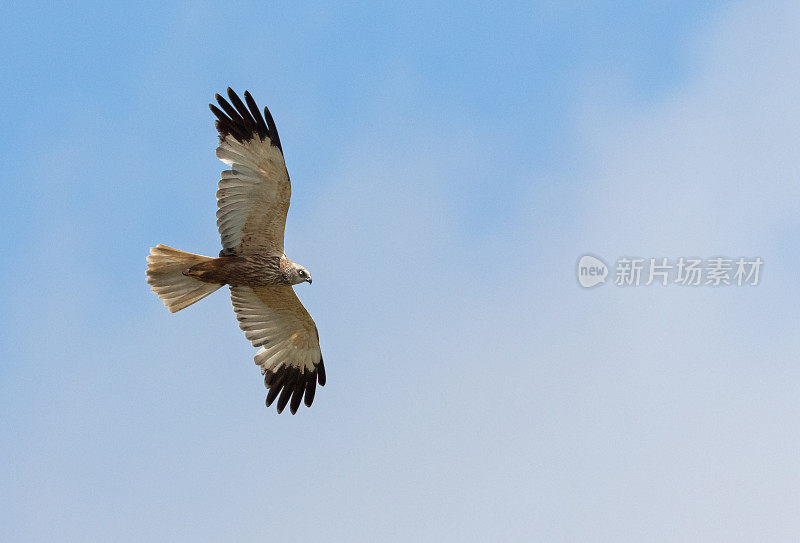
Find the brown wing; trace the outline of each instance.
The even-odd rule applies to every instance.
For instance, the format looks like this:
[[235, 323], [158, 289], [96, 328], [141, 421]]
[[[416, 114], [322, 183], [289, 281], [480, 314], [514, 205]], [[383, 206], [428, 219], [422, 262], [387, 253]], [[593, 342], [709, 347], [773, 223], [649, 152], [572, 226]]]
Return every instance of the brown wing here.
[[220, 143], [216, 151], [217, 157], [230, 166], [230, 170], [223, 171], [217, 193], [217, 221], [224, 252], [228, 254], [281, 256], [284, 252], [284, 229], [291, 196], [291, 186], [275, 124], [269, 111], [266, 107], [263, 118], [249, 92], [244, 93], [247, 107], [229, 87], [227, 91], [231, 104], [219, 95], [214, 95], [222, 110], [210, 103], [210, 108], [217, 118], [216, 125], [219, 132]]
[[252, 287], [232, 286], [231, 297], [240, 327], [255, 347], [260, 347], [255, 356], [255, 363], [260, 365], [265, 378], [265, 384], [269, 390], [266, 401], [268, 407], [280, 393], [277, 405], [278, 414], [282, 411], [291, 397], [290, 410], [294, 415], [304, 395], [306, 406], [312, 406], [317, 382], [324, 387], [326, 376], [315, 323], [290, 286]]

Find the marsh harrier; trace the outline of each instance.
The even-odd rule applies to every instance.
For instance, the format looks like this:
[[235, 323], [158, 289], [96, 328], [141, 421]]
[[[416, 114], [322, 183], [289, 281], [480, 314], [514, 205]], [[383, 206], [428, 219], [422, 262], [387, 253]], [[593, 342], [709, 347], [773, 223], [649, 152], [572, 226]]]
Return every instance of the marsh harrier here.
[[269, 406], [277, 399], [278, 414], [289, 404], [291, 413], [295, 414], [302, 400], [311, 407], [317, 384], [324, 386], [326, 378], [316, 325], [294, 291], [293, 285], [313, 281], [307, 269], [287, 258], [284, 252], [284, 229], [290, 201], [291, 185], [275, 123], [266, 106], [262, 115], [249, 92], [244, 92], [244, 102], [228, 87], [228, 101], [219, 95], [214, 96], [220, 107], [210, 104], [219, 135], [218, 158], [231, 168], [222, 172], [217, 191], [217, 222], [223, 249], [216, 258], [181, 251], [160, 244], [150, 249], [147, 272], [148, 282], [170, 312], [180, 311], [226, 285], [230, 286], [232, 303], [240, 327], [257, 351], [254, 362], [260, 366], [268, 391], [265, 404]]

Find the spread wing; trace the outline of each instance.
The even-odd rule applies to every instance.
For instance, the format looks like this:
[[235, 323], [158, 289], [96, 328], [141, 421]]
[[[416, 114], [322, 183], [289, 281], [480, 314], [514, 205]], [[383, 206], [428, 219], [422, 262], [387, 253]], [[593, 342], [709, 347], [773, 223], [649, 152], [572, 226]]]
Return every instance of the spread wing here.
[[260, 365], [269, 391], [265, 403], [269, 407], [278, 395], [277, 412], [282, 412], [291, 397], [290, 410], [294, 414], [305, 396], [305, 406], [312, 406], [317, 383], [324, 387], [326, 378], [316, 325], [291, 286], [252, 287], [231, 286], [231, 297], [240, 327], [255, 347], [260, 347], [255, 356], [255, 363]]
[[253, 254], [280, 256], [284, 253], [284, 233], [286, 217], [290, 203], [291, 185], [275, 123], [269, 111], [265, 106], [263, 118], [249, 92], [243, 93], [247, 107], [229, 87], [227, 93], [231, 104], [219, 95], [214, 95], [222, 110], [210, 103], [210, 108], [217, 118], [215, 124], [219, 133], [220, 143], [216, 151], [217, 157], [230, 166], [230, 170], [223, 171], [217, 193], [217, 222], [223, 246], [223, 253], [240, 255]]

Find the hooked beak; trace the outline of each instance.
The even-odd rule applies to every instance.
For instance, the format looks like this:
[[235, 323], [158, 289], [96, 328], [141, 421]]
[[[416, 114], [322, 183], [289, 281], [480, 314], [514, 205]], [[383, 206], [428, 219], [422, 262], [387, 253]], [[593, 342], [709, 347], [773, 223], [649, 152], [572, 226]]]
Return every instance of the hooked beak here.
[[311, 284], [312, 284], [312, 279], [310, 276], [307, 280], [308, 283]]

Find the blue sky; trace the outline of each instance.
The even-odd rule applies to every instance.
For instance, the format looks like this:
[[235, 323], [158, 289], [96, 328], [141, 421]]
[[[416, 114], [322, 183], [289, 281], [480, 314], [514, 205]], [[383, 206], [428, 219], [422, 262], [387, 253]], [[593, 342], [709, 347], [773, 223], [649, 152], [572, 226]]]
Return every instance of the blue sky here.
[[[798, 318], [794, 296], [797, 265], [800, 84], [797, 6], [743, 1], [481, 4], [260, 4], [154, 3], [136, 8], [106, 3], [54, 6], [20, 3], [6, 9], [2, 30], [4, 192], [0, 388], [0, 538], [19, 541], [59, 540], [580, 541], [795, 541], [799, 535]], [[249, 91], [274, 113], [294, 186], [286, 236], [287, 254], [310, 269], [315, 283], [297, 290], [318, 324], [329, 379], [310, 408], [291, 416], [263, 408], [264, 384], [224, 291], [171, 316], [144, 283], [145, 255], [156, 242], [213, 256], [219, 248], [213, 195], [222, 165], [214, 155], [216, 137], [207, 103], [228, 86]], [[760, 256], [766, 265], [758, 287], [579, 288], [574, 263], [587, 252], [604, 257]]]

